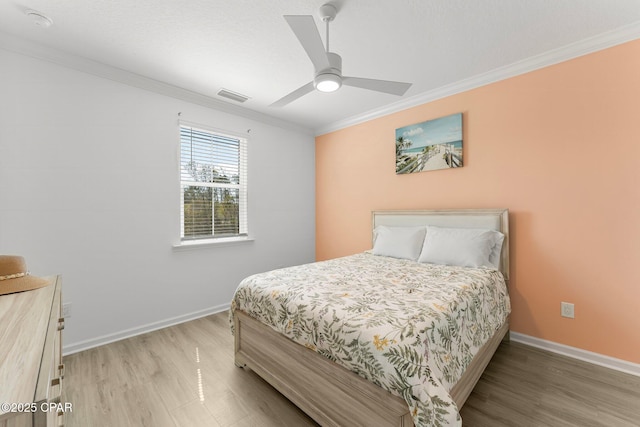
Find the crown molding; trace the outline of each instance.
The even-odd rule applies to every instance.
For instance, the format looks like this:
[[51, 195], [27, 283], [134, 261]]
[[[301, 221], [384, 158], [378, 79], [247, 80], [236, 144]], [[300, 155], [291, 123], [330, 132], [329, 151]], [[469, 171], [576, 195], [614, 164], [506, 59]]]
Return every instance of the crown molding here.
[[295, 123], [281, 119], [189, 90], [102, 63], [46, 46], [0, 31], [0, 48], [9, 51], [54, 63], [61, 66], [79, 71], [173, 98], [232, 114], [263, 123], [313, 136], [313, 130]]
[[631, 24], [551, 50], [541, 54], [447, 85], [389, 104], [379, 108], [322, 126], [316, 129], [316, 136], [339, 130], [371, 120], [450, 96], [536, 70], [628, 42], [640, 38], [640, 20]]
[[559, 48], [447, 85], [359, 114], [319, 127], [314, 130], [289, 121], [278, 118], [163, 82], [52, 48], [0, 31], [0, 48], [9, 51], [47, 61], [69, 68], [188, 102], [305, 134], [318, 136], [335, 131], [473, 89], [523, 74], [640, 38], [640, 20], [617, 29], [575, 42]]

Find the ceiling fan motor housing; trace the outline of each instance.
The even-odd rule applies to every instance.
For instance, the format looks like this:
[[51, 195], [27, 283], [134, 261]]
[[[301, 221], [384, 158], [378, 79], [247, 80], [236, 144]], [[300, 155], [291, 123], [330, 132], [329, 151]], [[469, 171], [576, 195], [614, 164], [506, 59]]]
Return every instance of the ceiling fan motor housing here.
[[332, 92], [340, 88], [342, 84], [342, 73], [341, 75], [342, 61], [340, 55], [332, 52], [327, 52], [327, 57], [329, 61], [330, 67], [320, 71], [316, 70], [316, 75], [314, 79], [314, 87], [318, 90], [324, 92]]

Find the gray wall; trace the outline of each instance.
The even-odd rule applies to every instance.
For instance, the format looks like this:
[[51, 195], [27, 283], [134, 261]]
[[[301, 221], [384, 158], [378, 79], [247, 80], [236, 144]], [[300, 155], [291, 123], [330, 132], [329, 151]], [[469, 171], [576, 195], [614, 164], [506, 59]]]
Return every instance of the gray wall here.
[[[63, 274], [63, 301], [72, 303], [72, 316], [66, 323], [65, 352], [71, 352], [227, 308], [236, 286], [245, 276], [270, 269], [315, 261], [314, 137], [303, 133], [182, 101], [54, 64], [0, 49], [0, 253], [24, 255], [33, 275]], [[185, 250], [172, 248], [179, 240], [178, 111], [184, 120], [238, 133], [249, 133], [249, 225], [252, 242]]]

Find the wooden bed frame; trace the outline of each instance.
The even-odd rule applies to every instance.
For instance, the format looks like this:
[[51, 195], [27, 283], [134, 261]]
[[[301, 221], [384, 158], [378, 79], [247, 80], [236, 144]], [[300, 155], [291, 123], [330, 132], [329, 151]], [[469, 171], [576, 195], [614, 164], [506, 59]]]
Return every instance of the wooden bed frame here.
[[[321, 425], [326, 426], [387, 426], [404, 427], [413, 426], [412, 418], [405, 401], [343, 367], [296, 343], [240, 311], [236, 311], [234, 315], [235, 329], [235, 365], [254, 371]], [[452, 227], [485, 228], [498, 230], [505, 235], [502, 252], [500, 269], [508, 283], [509, 277], [509, 242], [508, 209], [468, 209], [462, 210], [377, 211], [372, 212], [372, 228], [379, 225], [396, 226], [435, 225]], [[450, 393], [457, 406], [461, 408], [485, 369], [501, 341], [509, 339], [509, 324], [508, 320], [478, 352]]]

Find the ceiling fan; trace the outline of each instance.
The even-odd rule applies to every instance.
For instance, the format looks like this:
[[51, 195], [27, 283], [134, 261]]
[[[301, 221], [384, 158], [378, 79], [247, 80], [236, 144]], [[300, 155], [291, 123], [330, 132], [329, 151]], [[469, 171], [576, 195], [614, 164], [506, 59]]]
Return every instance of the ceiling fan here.
[[400, 82], [344, 76], [342, 74], [342, 58], [337, 54], [329, 51], [329, 24], [335, 17], [337, 13], [336, 7], [331, 4], [324, 4], [320, 9], [320, 16], [326, 25], [326, 50], [312, 16], [308, 15], [284, 15], [286, 20], [314, 65], [315, 75], [313, 80], [273, 103], [271, 107], [282, 107], [311, 92], [315, 89], [322, 92], [332, 92], [338, 90], [342, 84], [401, 96], [409, 89], [412, 84]]

